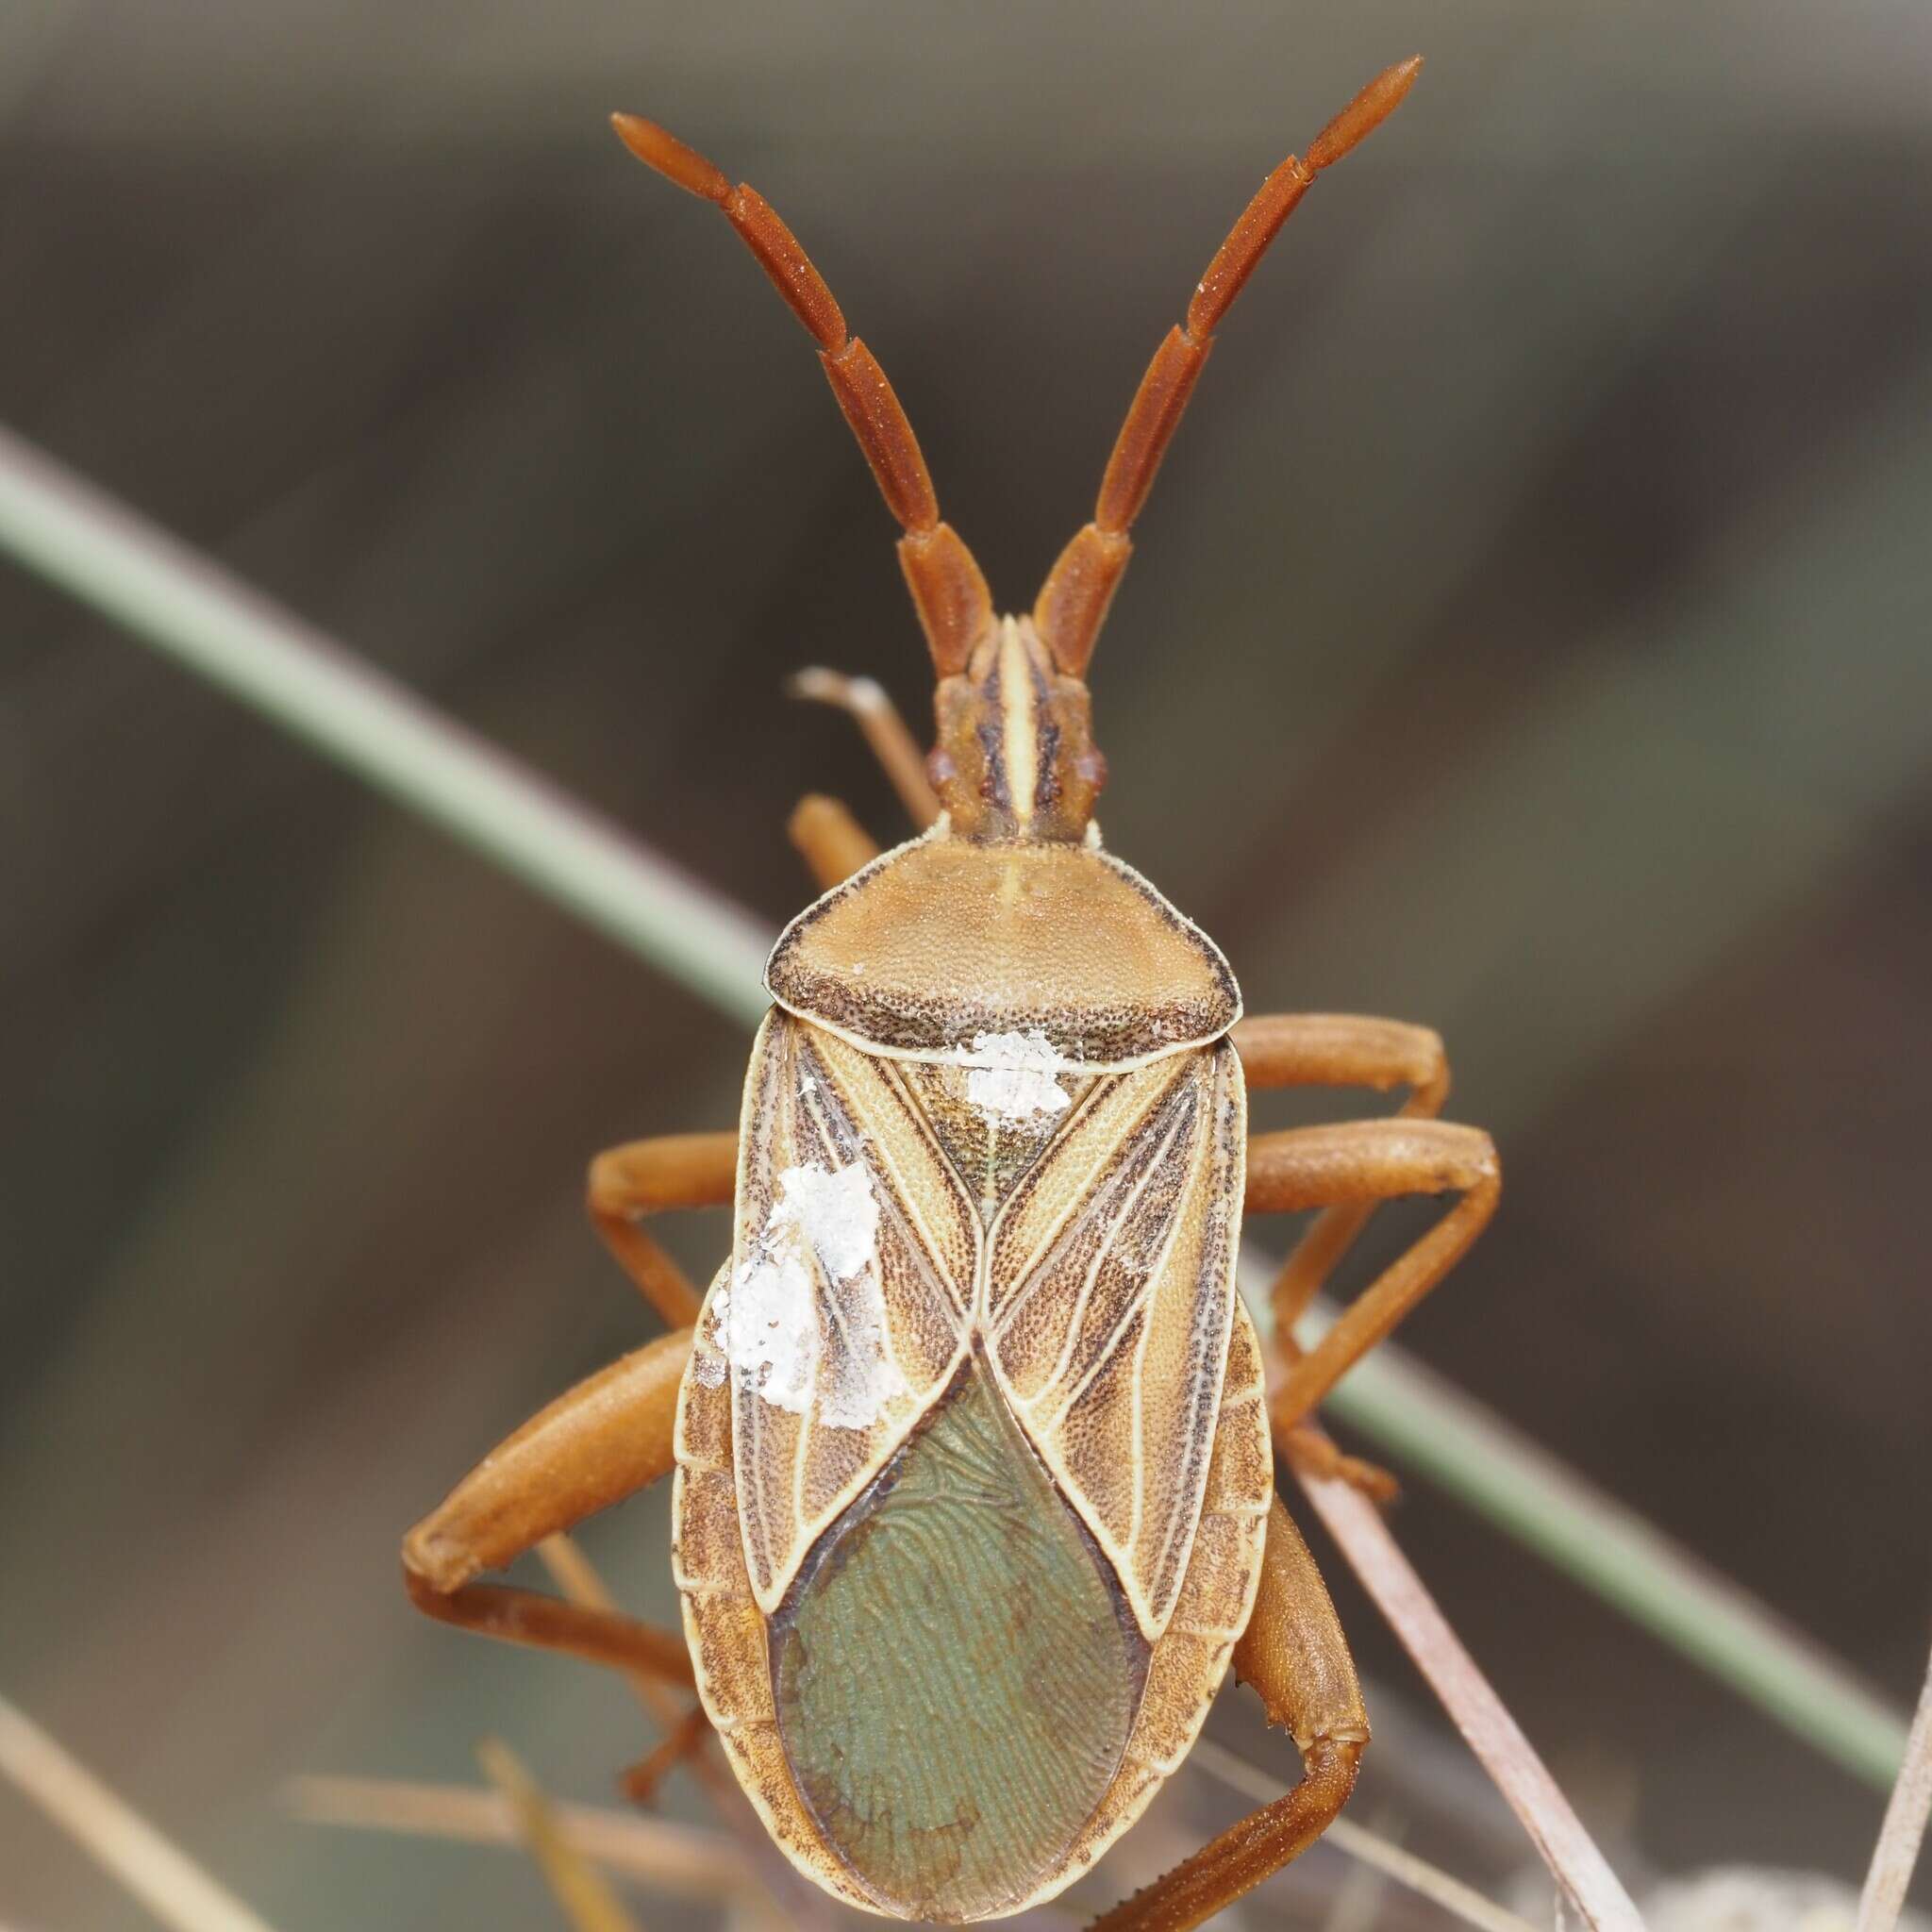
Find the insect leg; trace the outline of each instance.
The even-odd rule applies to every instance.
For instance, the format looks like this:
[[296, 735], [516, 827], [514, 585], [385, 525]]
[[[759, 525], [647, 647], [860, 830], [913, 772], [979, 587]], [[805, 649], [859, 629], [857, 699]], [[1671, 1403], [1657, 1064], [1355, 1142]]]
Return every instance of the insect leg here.
[[[1450, 1069], [1441, 1038], [1432, 1029], [1382, 1018], [1339, 1014], [1256, 1015], [1238, 1024], [1231, 1033], [1250, 1091], [1306, 1086], [1361, 1088], [1381, 1091], [1408, 1089], [1397, 1118], [1432, 1119], [1439, 1115], [1450, 1089]], [[1333, 1205], [1319, 1215], [1287, 1258], [1276, 1277], [1272, 1297], [1276, 1332], [1286, 1340], [1327, 1277], [1356, 1241], [1377, 1204], [1372, 1201]]]
[[913, 734], [883, 688], [871, 678], [851, 676], [818, 666], [799, 671], [788, 683], [792, 695], [844, 710], [853, 717], [915, 824], [923, 830], [933, 824], [940, 814], [939, 801], [926, 775], [925, 759]]
[[624, 1795], [640, 1806], [653, 1806], [664, 1778], [676, 1765], [692, 1755], [708, 1736], [711, 1727], [701, 1704], [696, 1704], [668, 1730], [649, 1755], [625, 1771], [618, 1781]]
[[1352, 1660], [1336, 1614], [1310, 1554], [1278, 1497], [1271, 1507], [1261, 1577], [1250, 1621], [1233, 1654], [1237, 1674], [1261, 1694], [1270, 1721], [1289, 1730], [1304, 1758], [1303, 1779], [1284, 1795], [1241, 1821], [1175, 1868], [1095, 1922], [1091, 1932], [1186, 1932], [1220, 1911], [1307, 1849], [1324, 1831], [1349, 1797], [1370, 1733]]
[[878, 856], [880, 848], [841, 801], [822, 794], [808, 794], [795, 808], [788, 823], [788, 834], [820, 887], [829, 891]]
[[1394, 1119], [1303, 1127], [1254, 1137], [1248, 1147], [1246, 1204], [1249, 1212], [1285, 1212], [1341, 1204], [1370, 1204], [1409, 1195], [1453, 1193], [1459, 1196], [1446, 1215], [1377, 1275], [1308, 1355], [1294, 1361], [1270, 1402], [1277, 1441], [1304, 1422], [1346, 1369], [1390, 1332], [1465, 1253], [1492, 1214], [1500, 1193], [1500, 1170], [1490, 1136], [1474, 1127], [1426, 1119]]
[[590, 1165], [587, 1206], [592, 1224], [624, 1269], [672, 1328], [688, 1328], [695, 1323], [701, 1299], [675, 1260], [637, 1222], [640, 1217], [667, 1209], [722, 1206], [731, 1202], [735, 1189], [738, 1135], [734, 1131], [658, 1137], [626, 1143], [598, 1155]]
[[502, 1568], [539, 1542], [659, 1479], [673, 1468], [675, 1402], [692, 1335], [687, 1328], [662, 1337], [590, 1376], [518, 1429], [464, 1478], [440, 1507], [409, 1531], [402, 1545], [406, 1587], [417, 1607], [435, 1618], [488, 1635], [567, 1653], [683, 1686], [694, 1683], [683, 1635], [636, 1621], [615, 1610], [569, 1602], [528, 1590], [474, 1582], [483, 1571]]

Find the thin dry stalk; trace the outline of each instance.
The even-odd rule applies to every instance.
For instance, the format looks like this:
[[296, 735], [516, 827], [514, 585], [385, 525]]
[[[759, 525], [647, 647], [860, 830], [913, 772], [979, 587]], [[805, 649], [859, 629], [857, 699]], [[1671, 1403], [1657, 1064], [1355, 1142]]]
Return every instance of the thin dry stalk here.
[[476, 1746], [477, 1760], [508, 1805], [520, 1839], [541, 1868], [558, 1905], [575, 1932], [642, 1932], [595, 1867], [575, 1849], [559, 1826], [549, 1800], [515, 1754], [500, 1739], [485, 1738]]
[[[1539, 1932], [1537, 1928], [1468, 1884], [1373, 1830], [1353, 1822], [1345, 1814], [1332, 1822], [1321, 1840], [1482, 1932]], [[1196, 1741], [1188, 1762], [1258, 1805], [1272, 1802], [1282, 1794], [1282, 1782], [1209, 1738]]]
[[[479, 1788], [347, 1776], [303, 1775], [289, 1782], [284, 1800], [291, 1814], [308, 1824], [509, 1847], [522, 1843], [515, 1814], [502, 1792]], [[726, 1838], [715, 1831], [584, 1805], [553, 1803], [551, 1810], [564, 1840], [580, 1855], [619, 1874], [644, 1882], [673, 1896], [708, 1904], [738, 1898], [747, 1890], [747, 1878]], [[763, 1923], [779, 1925], [785, 1922], [768, 1913]]]
[[264, 1922], [79, 1763], [12, 1704], [0, 1697], [0, 1771], [163, 1923], [183, 1932], [271, 1932]]
[[[577, 1606], [612, 1613], [620, 1607], [581, 1546], [567, 1534], [559, 1533], [543, 1538], [536, 1546], [536, 1553], [561, 1594]], [[670, 1687], [640, 1671], [623, 1672], [644, 1711], [663, 1732], [676, 1726], [684, 1714], [683, 1700]]]
[[[553, 1802], [549, 1807], [560, 1834], [577, 1854], [619, 1876], [672, 1894], [727, 1907], [734, 1932], [795, 1932], [800, 1922], [774, 1905], [732, 1859], [730, 1843], [722, 1834], [599, 1807]], [[304, 1775], [290, 1781], [283, 1798], [291, 1813], [304, 1822], [511, 1848], [523, 1843], [514, 1813], [501, 1793], [488, 1790], [363, 1777]], [[1070, 1921], [1073, 1915], [1058, 1902], [1010, 1920], [1016, 1931]]]
[[1336, 1479], [1296, 1474], [1301, 1487], [1475, 1755], [1523, 1824], [1553, 1875], [1595, 1932], [1643, 1932], [1636, 1907], [1550, 1774], [1404, 1556], [1376, 1506], [1353, 1486]]
[[1376, 1866], [1357, 1861], [1350, 1864], [1330, 1903], [1320, 1932], [1374, 1932], [1391, 1885], [1389, 1874]]
[[1891, 1932], [1899, 1918], [1932, 1809], [1932, 1662], [1929, 1667], [1907, 1740], [1905, 1762], [1892, 1790], [1860, 1898], [1855, 1932]]
[[[1393, 1344], [1384, 1344], [1356, 1365], [1325, 1400], [1324, 1410], [1362, 1430], [1384, 1452], [1488, 1519], [1875, 1788], [1889, 1791], [1904, 1757], [1908, 1721], [1859, 1676], [1760, 1602], [1508, 1424]], [[1252, 1309], [1266, 1296], [1273, 1275], [1250, 1250], [1243, 1250], [1241, 1277]], [[1320, 1296], [1301, 1324], [1304, 1344], [1318, 1340], [1341, 1310]]]
[[[831, 1923], [825, 1908], [776, 1858], [767, 1835], [736, 1780], [716, 1757], [708, 1737], [687, 1759], [693, 1775], [741, 1844], [752, 1874], [769, 1897], [796, 1925], [824, 1926]], [[536, 1551], [559, 1591], [575, 1603], [607, 1611], [619, 1607], [593, 1564], [574, 1539], [560, 1534], [540, 1541]], [[644, 1708], [666, 1732], [684, 1715], [681, 1700], [668, 1688], [637, 1673], [625, 1673]]]

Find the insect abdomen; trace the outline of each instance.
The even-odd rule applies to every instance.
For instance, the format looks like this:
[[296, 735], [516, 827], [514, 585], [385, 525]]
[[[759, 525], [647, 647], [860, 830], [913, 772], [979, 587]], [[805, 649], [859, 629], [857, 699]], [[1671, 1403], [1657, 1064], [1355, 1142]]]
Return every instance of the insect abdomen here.
[[982, 1358], [974, 1354], [918, 1430], [812, 1551], [769, 1629], [776, 1723], [801, 1795], [827, 1841], [883, 1909], [956, 1923], [1012, 1909], [1058, 1871], [1115, 1781], [1140, 1704], [1149, 1653], [1108, 1564], [1010, 1416]]

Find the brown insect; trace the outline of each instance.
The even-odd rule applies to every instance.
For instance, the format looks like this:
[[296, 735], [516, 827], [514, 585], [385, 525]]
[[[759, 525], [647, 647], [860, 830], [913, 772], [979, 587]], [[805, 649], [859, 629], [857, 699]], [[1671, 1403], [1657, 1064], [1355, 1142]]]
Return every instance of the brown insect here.
[[[770, 205], [652, 124], [618, 116], [617, 131], [638, 158], [722, 209], [817, 341], [834, 392], [905, 532], [899, 557], [938, 671], [937, 747], [926, 761], [875, 687], [812, 673], [806, 689], [853, 708], [924, 831], [884, 857], [834, 801], [807, 800], [791, 830], [826, 893], [786, 929], [766, 971], [774, 1005], [755, 1044], [739, 1131], [641, 1141], [599, 1157], [590, 1174], [593, 1222], [673, 1331], [563, 1396], [494, 1451], [404, 1543], [414, 1601], [445, 1621], [693, 1686], [739, 1779], [786, 1856], [829, 1892], [875, 1913], [959, 1923], [1014, 1912], [1061, 1890], [1127, 1828], [1190, 1748], [1231, 1659], [1303, 1754], [1302, 1781], [1099, 1922], [1115, 1932], [1193, 1926], [1312, 1843], [1349, 1795], [1369, 1730], [1345, 1642], [1309, 1554], [1274, 1491], [1273, 1453], [1379, 1488], [1380, 1473], [1341, 1456], [1309, 1419], [1334, 1381], [1442, 1277], [1491, 1215], [1500, 1179], [1488, 1136], [1437, 1120], [1449, 1073], [1433, 1031], [1340, 1014], [1245, 1018], [1222, 953], [1141, 877], [1102, 850], [1092, 810], [1106, 770], [1091, 737], [1085, 666], [1130, 549], [1127, 535], [1224, 312], [1310, 183], [1395, 108], [1421, 63], [1382, 75], [1249, 202], [1145, 375], [1108, 464], [1094, 516], [1061, 554], [1029, 616], [997, 618], [978, 567], [940, 512], [914, 435], [884, 375]], [[674, 1568], [685, 1608], [683, 1637], [608, 1612], [473, 1579], [675, 1468]], [[1412, 1193], [1457, 1197], [1305, 1356], [1287, 1338], [1377, 1202]], [[1245, 1090], [1309, 1084], [1409, 1090], [1399, 1117], [1247, 1136]], [[1320, 1208], [1274, 1287], [1275, 1374], [1234, 1290], [1241, 1216]], [[661, 1209], [735, 1203], [734, 1249], [703, 1303], [639, 1221]]]

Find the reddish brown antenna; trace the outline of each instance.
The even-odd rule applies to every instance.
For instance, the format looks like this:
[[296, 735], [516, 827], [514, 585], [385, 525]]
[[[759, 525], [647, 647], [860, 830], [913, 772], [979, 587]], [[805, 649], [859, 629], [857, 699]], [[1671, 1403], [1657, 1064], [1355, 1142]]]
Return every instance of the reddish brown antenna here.
[[650, 121], [622, 113], [611, 116], [614, 129], [632, 154], [670, 180], [720, 208], [818, 345], [825, 375], [892, 512], [907, 533], [898, 545], [901, 563], [941, 677], [962, 672], [972, 649], [993, 621], [992, 605], [984, 578], [964, 541], [940, 517], [936, 494], [911, 425], [882, 369], [861, 341], [849, 335], [838, 302], [787, 225], [758, 192], [742, 182], [735, 187], [714, 164]]
[[1080, 530], [1056, 561], [1035, 604], [1034, 624], [1061, 672], [1082, 677], [1132, 545], [1125, 533], [1139, 512], [1212, 343], [1214, 330], [1317, 175], [1354, 148], [1402, 102], [1423, 63], [1419, 56], [1385, 70], [1316, 136], [1304, 159], [1291, 155], [1266, 179], [1228, 233], [1196, 287], [1183, 325], [1173, 329], [1155, 354], [1127, 413], [1106, 469], [1092, 520]]

